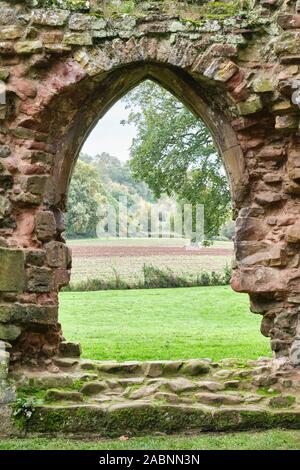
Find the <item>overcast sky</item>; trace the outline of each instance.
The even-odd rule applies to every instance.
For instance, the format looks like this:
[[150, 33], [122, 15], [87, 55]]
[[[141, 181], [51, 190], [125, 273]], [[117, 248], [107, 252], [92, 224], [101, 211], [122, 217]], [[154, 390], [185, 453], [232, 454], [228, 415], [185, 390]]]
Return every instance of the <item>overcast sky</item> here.
[[120, 121], [127, 118], [130, 110], [125, 109], [125, 103], [120, 100], [115, 104], [97, 124], [86, 141], [82, 149], [82, 152], [91, 155], [101, 154], [102, 152], [106, 152], [118, 158], [123, 161], [127, 160], [129, 157], [129, 150], [132, 140], [136, 133], [135, 126], [133, 125], [121, 125]]

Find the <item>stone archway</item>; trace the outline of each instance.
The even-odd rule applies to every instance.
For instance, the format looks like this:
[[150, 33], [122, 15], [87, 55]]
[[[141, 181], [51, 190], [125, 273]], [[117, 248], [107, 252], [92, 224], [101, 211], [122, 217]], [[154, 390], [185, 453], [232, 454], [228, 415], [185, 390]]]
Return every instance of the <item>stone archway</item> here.
[[62, 235], [64, 229], [63, 214], [68, 186], [76, 156], [86, 136], [96, 121], [117, 99], [145, 78], [153, 78], [171, 91], [205, 121], [211, 131], [225, 164], [231, 185], [237, 229], [235, 246], [236, 262], [232, 283], [236, 291], [249, 293], [253, 311], [263, 315], [262, 333], [271, 337], [271, 346], [277, 357], [291, 357], [294, 364], [300, 363], [300, 344], [298, 322], [300, 299], [299, 221], [300, 167], [299, 107], [290, 99], [297, 86], [299, 56], [298, 41], [300, 18], [291, 2], [256, 1], [253, 10], [229, 9], [220, 14], [213, 11], [213, 5], [187, 6], [181, 2], [137, 3], [135, 10], [123, 16], [115, 2], [63, 2], [64, 9], [47, 8], [47, 2], [39, 1], [35, 8], [30, 2], [2, 3], [0, 10], [0, 78], [5, 82], [7, 103], [0, 107], [0, 262], [0, 339], [12, 343], [11, 362], [48, 358], [56, 354], [63, 340], [57, 314], [59, 288], [68, 283], [71, 258]]

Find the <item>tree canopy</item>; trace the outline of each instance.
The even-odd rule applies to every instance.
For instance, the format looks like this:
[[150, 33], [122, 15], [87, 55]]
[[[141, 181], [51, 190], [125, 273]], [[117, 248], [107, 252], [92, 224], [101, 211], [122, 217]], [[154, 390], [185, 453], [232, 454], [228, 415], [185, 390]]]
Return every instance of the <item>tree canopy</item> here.
[[132, 91], [124, 98], [130, 110], [129, 119], [122, 124], [135, 123], [137, 134], [133, 141], [130, 151], [130, 165], [133, 175], [137, 180], [146, 182], [157, 198], [165, 193], [170, 196], [175, 195], [181, 203], [204, 204], [205, 220], [205, 234], [207, 238], [218, 235], [220, 228], [229, 217], [230, 209], [230, 195], [227, 178], [222, 161], [214, 145], [210, 134], [203, 122], [190, 111], [171, 94], [153, 82], [147, 81]]
[[68, 198], [67, 229], [68, 235], [95, 236], [96, 232], [96, 227], [98, 222], [97, 211], [99, 205], [105, 203], [106, 201], [105, 191], [100, 179], [99, 174], [93, 166], [79, 159], [77, 162], [70, 186]]

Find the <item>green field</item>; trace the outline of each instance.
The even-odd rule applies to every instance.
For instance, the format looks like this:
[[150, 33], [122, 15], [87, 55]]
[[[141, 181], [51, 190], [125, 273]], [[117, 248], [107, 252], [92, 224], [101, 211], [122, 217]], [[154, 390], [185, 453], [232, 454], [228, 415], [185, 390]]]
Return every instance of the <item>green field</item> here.
[[264, 432], [253, 432], [217, 434], [204, 434], [189, 436], [147, 436], [139, 438], [134, 438], [124, 441], [116, 439], [106, 440], [88, 440], [82, 441], [62, 439], [34, 438], [30, 439], [13, 439], [5, 441], [0, 441], [0, 450], [80, 450], [78, 449], [90, 450], [198, 450], [299, 450], [300, 446], [300, 431], [271, 430]]
[[260, 334], [261, 316], [250, 313], [248, 295], [234, 293], [228, 286], [220, 287], [201, 287], [189, 288], [88, 292], [65, 292], [60, 294], [60, 319], [65, 337], [69, 340], [78, 341], [82, 344], [84, 357], [93, 359], [112, 360], [186, 359], [190, 358], [209, 357], [215, 360], [227, 357], [235, 357], [251, 359], [270, 354], [269, 341]]

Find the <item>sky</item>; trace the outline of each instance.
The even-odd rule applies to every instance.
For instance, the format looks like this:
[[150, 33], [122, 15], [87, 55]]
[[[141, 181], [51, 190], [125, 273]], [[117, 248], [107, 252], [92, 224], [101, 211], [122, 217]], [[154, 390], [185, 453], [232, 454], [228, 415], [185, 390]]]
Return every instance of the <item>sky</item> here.
[[121, 125], [120, 121], [128, 118], [129, 111], [122, 100], [119, 100], [105, 115], [97, 124], [87, 139], [81, 151], [92, 156], [106, 152], [124, 161], [129, 160], [129, 150], [132, 140], [136, 134], [136, 129], [134, 125]]

